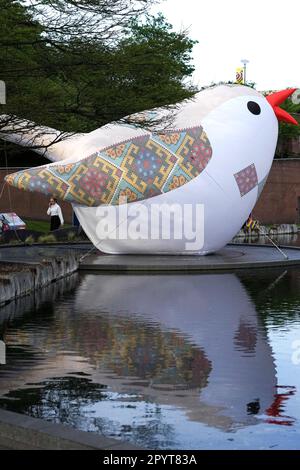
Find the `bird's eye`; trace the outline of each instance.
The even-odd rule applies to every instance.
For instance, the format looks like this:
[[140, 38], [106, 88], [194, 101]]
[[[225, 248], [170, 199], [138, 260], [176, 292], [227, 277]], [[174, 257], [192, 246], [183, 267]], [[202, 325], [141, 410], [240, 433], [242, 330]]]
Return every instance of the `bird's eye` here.
[[261, 109], [259, 105], [255, 102], [253, 101], [249, 101], [247, 104], [248, 109], [251, 113], [255, 115], [259, 115], [261, 113]]

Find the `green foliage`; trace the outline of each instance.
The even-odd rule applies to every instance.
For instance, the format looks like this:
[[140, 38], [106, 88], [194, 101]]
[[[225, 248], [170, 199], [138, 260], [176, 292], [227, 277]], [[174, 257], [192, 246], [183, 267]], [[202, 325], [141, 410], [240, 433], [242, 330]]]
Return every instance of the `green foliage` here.
[[28, 219], [23, 221], [26, 223], [26, 229], [29, 230], [39, 232], [43, 232], [48, 233], [50, 228], [50, 222], [46, 221], [32, 220], [30, 220]]
[[23, 242], [18, 241], [20, 240], [15, 239], [11, 239], [9, 242], [9, 245], [18, 245], [22, 243]]
[[38, 239], [38, 243], [42, 243], [44, 244], [51, 243], [55, 243], [57, 241], [55, 236], [53, 234], [49, 234], [47, 235], [41, 235]]
[[[0, 107], [0, 113], [11, 114], [66, 131], [86, 132], [135, 112], [177, 102], [192, 95], [195, 90], [187, 81], [193, 71], [191, 63], [191, 54], [194, 43], [185, 32], [176, 33], [160, 14], [156, 17], [147, 16], [143, 22], [139, 19], [141, 14], [153, 0], [131, 2], [127, 0], [87, 0], [62, 2], [57, 0], [32, 1], [29, 8], [27, 2], [0, 0], [1, 15], [0, 20], [0, 43], [1, 51], [0, 62], [1, 78], [7, 84], [7, 104]], [[133, 19], [135, 10], [137, 19]]]
[[284, 157], [289, 156], [289, 144], [291, 140], [300, 136], [300, 104], [294, 104], [290, 98], [284, 102], [281, 106], [284, 109], [290, 114], [298, 121], [299, 125], [297, 126], [290, 124], [282, 122], [279, 123], [279, 134], [278, 143], [276, 151], [276, 156], [280, 158], [280, 157]]
[[[296, 137], [300, 135], [300, 125], [297, 126], [281, 122], [279, 128], [279, 132], [280, 138], [289, 138]], [[294, 104], [291, 99], [287, 99], [281, 106], [281, 107], [294, 117], [298, 122], [300, 124], [300, 108], [300, 104]]]
[[34, 21], [32, 17], [25, 8], [15, 1], [0, 0], [0, 7], [1, 11], [0, 22], [0, 45], [1, 49], [0, 62], [1, 79], [6, 82], [7, 92], [7, 105], [1, 107], [1, 112], [8, 113], [13, 113], [22, 117], [26, 117], [27, 113], [40, 117], [40, 105], [38, 110], [35, 104], [39, 99], [39, 85], [44, 80], [47, 87], [47, 80], [46, 71], [41, 68], [41, 63], [43, 56], [43, 52], [45, 45], [40, 42], [43, 29], [41, 25]]
[[34, 242], [35, 241], [32, 235], [28, 236], [25, 240], [25, 244], [30, 245], [32, 245]]
[[67, 237], [68, 241], [75, 241], [77, 237], [76, 238], [76, 233], [72, 231], [68, 233]]

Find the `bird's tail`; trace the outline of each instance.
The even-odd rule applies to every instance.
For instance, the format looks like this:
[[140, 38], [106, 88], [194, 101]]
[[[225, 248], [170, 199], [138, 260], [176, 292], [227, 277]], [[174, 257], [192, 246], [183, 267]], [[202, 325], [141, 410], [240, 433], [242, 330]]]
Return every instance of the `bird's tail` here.
[[40, 126], [33, 122], [10, 115], [0, 115], [0, 138], [7, 141], [12, 142], [25, 147], [28, 147], [35, 152], [44, 156], [51, 161], [55, 162], [63, 160], [70, 156], [70, 147], [74, 146], [76, 141], [83, 135], [81, 134], [74, 134], [68, 133], [44, 126]]

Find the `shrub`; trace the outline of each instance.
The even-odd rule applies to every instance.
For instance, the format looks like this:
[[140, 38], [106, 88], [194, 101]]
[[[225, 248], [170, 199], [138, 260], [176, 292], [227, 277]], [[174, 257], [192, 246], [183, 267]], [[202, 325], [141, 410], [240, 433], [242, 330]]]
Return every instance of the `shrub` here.
[[28, 236], [25, 240], [25, 244], [32, 245], [34, 242], [35, 241], [32, 235]]
[[55, 236], [53, 234], [49, 234], [47, 235], [42, 235], [38, 238], [38, 242], [41, 243], [55, 243], [57, 241]]
[[76, 240], [76, 233], [72, 231], [70, 232], [69, 232], [67, 237], [68, 239], [68, 241], [72, 241]]
[[9, 245], [18, 245], [22, 243], [22, 242], [16, 239], [12, 239], [9, 241]]

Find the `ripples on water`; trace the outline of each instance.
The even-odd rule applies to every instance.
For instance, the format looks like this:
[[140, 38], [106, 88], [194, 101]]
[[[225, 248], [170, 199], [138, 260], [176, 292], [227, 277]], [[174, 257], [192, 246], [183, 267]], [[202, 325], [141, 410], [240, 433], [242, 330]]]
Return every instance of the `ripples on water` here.
[[0, 366], [0, 407], [130, 441], [147, 448], [299, 448], [300, 430], [300, 269], [287, 270], [269, 270], [236, 274], [194, 275], [77, 275], [58, 282], [31, 296], [25, 297], [0, 309], [0, 338], [7, 344], [7, 364]]

